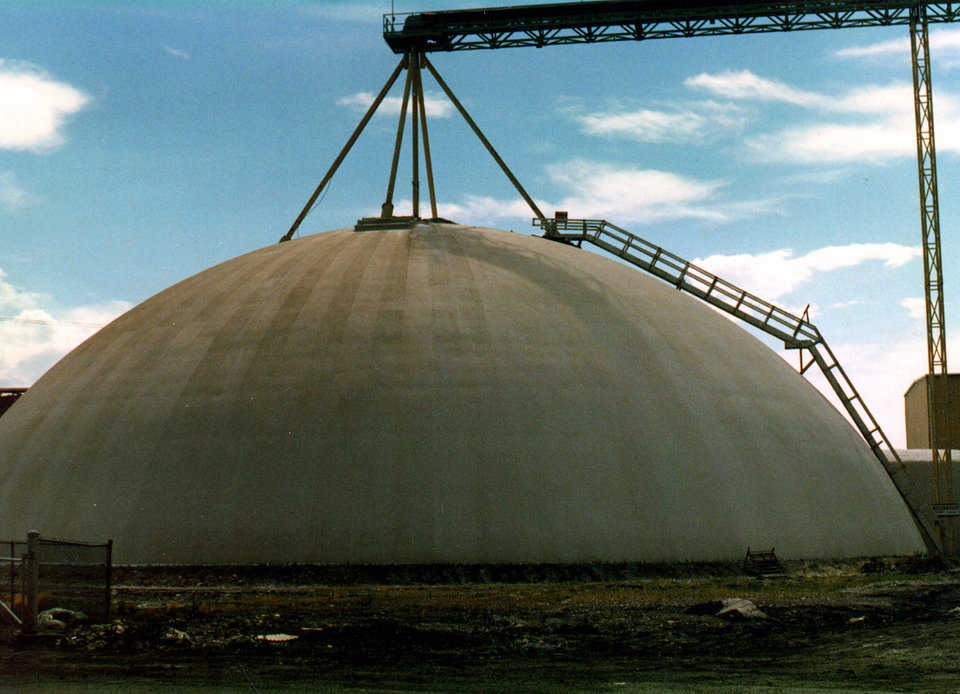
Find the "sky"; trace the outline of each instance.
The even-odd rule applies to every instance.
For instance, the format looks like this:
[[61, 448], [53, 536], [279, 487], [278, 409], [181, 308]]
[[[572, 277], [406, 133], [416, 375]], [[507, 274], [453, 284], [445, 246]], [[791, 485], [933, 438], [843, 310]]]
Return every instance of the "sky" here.
[[[605, 218], [791, 311], [810, 305], [811, 316], [895, 445], [904, 446], [903, 393], [926, 369], [921, 239], [908, 31], [901, 27], [432, 54], [430, 59], [545, 213], [566, 209], [572, 217]], [[214, 264], [275, 242], [285, 233], [399, 59], [382, 41], [381, 16], [392, 2], [71, 2], [0, 0], [0, 181], [0, 386], [29, 386], [69, 350], [112, 319], [159, 291]], [[423, 76], [441, 215], [454, 221], [533, 233], [530, 211], [428, 75]], [[933, 25], [931, 42], [949, 354], [960, 354], [960, 236], [960, 27]], [[358, 217], [376, 214], [384, 198], [402, 85], [398, 83], [300, 229], [299, 236], [351, 226]], [[398, 13], [509, 3], [444, 0], [393, 0]], [[406, 149], [398, 184], [398, 215], [409, 206], [409, 161]]]

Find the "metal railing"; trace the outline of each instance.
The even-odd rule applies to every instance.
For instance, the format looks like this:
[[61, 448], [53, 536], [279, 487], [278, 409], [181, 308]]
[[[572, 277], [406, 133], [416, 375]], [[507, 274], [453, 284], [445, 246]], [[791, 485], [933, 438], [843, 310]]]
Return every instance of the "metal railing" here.
[[902, 461], [819, 330], [809, 321], [744, 290], [677, 255], [603, 219], [570, 219], [558, 214], [552, 219], [532, 219], [533, 225], [544, 229], [544, 238], [579, 245], [586, 241], [614, 255], [768, 334], [781, 340], [787, 349], [809, 350], [812, 360], [799, 372], [803, 374], [815, 362], [837, 396], [852, 422], [888, 474], [916, 520], [929, 546], [937, 547], [929, 520], [921, 518], [914, 510], [917, 497]]
[[109, 621], [111, 613], [112, 567], [112, 540], [102, 543], [91, 543], [45, 538], [31, 532], [25, 541], [11, 540], [0, 542], [0, 564], [6, 564], [2, 593], [5, 600], [0, 600], [0, 608], [6, 616], [18, 622], [27, 633], [37, 629], [37, 611], [42, 604], [79, 611], [96, 620]]
[[534, 219], [534, 225], [544, 227], [548, 237], [572, 241], [587, 241], [611, 253], [732, 315], [782, 340], [791, 348], [807, 347], [822, 340], [820, 333], [813, 324], [720, 278], [680, 257], [605, 220], [572, 219], [565, 222], [552, 219], [545, 220], [546, 226], [538, 219]]
[[26, 604], [24, 580], [23, 563], [27, 545], [26, 541], [3, 541], [1, 550], [4, 556], [0, 556], [0, 571], [4, 572], [3, 582], [4, 602], [0, 609], [19, 624], [22, 624], [22, 607]]

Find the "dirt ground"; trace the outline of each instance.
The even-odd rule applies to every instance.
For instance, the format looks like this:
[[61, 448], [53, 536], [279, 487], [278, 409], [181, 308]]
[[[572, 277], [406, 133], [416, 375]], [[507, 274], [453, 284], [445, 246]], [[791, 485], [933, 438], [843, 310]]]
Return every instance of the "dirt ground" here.
[[[941, 562], [911, 558], [791, 564], [784, 575], [760, 578], [743, 575], [735, 565], [648, 567], [582, 567], [578, 571], [516, 567], [383, 575], [356, 570], [336, 575], [312, 567], [117, 570], [111, 623], [78, 622], [27, 640], [9, 628], [0, 641], [0, 691], [226, 691], [661, 692], [960, 692], [960, 571]], [[739, 611], [717, 616], [725, 598], [743, 598], [755, 604], [761, 614]]]

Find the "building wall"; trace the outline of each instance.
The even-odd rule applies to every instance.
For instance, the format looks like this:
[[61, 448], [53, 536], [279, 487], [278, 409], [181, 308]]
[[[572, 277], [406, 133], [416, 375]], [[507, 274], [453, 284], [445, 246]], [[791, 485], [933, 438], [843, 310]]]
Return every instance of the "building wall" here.
[[[927, 410], [927, 383], [930, 376], [925, 376], [916, 380], [904, 395], [907, 449], [930, 449], [929, 428], [929, 420]], [[948, 379], [948, 405], [942, 415], [941, 438], [941, 447], [960, 448], [960, 374], [949, 374]]]
[[[900, 485], [905, 491], [909, 504], [931, 532], [935, 533], [936, 519], [933, 512], [934, 491], [932, 457], [930, 449], [897, 450], [903, 464], [887, 463], [891, 475], [896, 476]], [[953, 466], [952, 486], [954, 502], [960, 501], [960, 450], [952, 450], [952, 460], [956, 462]], [[958, 520], [957, 528], [960, 528], [960, 520]]]

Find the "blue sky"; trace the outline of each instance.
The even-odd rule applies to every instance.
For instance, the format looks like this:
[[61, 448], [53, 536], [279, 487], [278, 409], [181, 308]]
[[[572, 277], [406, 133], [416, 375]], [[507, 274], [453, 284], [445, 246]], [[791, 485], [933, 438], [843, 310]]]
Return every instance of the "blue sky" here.
[[[902, 394], [926, 370], [917, 182], [907, 29], [900, 27], [443, 54], [430, 58], [545, 212], [566, 208], [573, 217], [604, 217], [791, 310], [812, 304], [813, 317], [895, 444], [903, 444]], [[213, 264], [276, 241], [289, 226], [398, 60], [382, 40], [380, 18], [390, 1], [370, 2], [0, 2], [0, 24], [6, 28], [0, 64], [0, 385], [29, 385], [79, 341], [132, 305]], [[441, 213], [457, 221], [529, 232], [531, 214], [429, 77], [425, 78]], [[960, 210], [960, 31], [943, 24], [931, 30], [949, 345], [960, 356], [960, 331], [954, 330], [960, 293], [957, 234]], [[375, 213], [383, 199], [401, 86], [399, 82], [300, 231], [301, 235], [352, 225], [357, 217]], [[397, 0], [398, 12], [476, 6], [461, 1]], [[409, 200], [409, 168], [401, 170], [398, 198]]]

